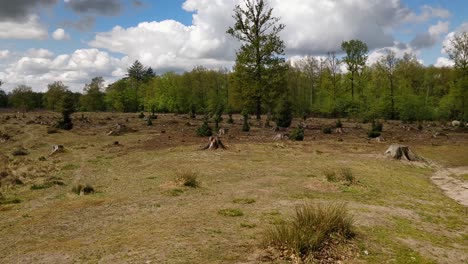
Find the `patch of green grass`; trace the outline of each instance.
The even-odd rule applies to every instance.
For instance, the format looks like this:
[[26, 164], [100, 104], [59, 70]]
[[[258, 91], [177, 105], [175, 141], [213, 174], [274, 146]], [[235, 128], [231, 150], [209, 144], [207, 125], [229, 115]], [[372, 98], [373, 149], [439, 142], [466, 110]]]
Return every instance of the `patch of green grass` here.
[[63, 170], [74, 170], [80, 168], [80, 166], [75, 164], [67, 164], [63, 166], [62, 169]]
[[347, 184], [348, 185], [352, 185], [356, 183], [356, 179], [352, 172], [350, 168], [343, 168], [341, 171], [341, 175], [344, 180]]
[[327, 181], [332, 182], [337, 182], [338, 180], [337, 176], [335, 172], [330, 170], [328, 170], [323, 172], [327, 180]]
[[172, 189], [167, 193], [171, 196], [179, 196], [183, 194], [184, 192], [184, 190], [177, 188], [173, 189]]
[[244, 215], [244, 213], [239, 209], [234, 209], [230, 208], [232, 209], [220, 209], [218, 212], [218, 214], [225, 216], [234, 217], [239, 217]]
[[272, 246], [279, 249], [288, 249], [294, 252], [296, 255], [301, 257], [308, 256], [321, 249], [333, 238], [342, 240], [344, 241], [354, 236], [354, 221], [344, 204], [330, 205], [315, 205], [306, 204], [297, 207], [294, 216], [288, 221], [273, 226], [267, 229], [264, 238], [264, 244], [267, 246]]
[[20, 199], [16, 198], [12, 198], [8, 199], [5, 198], [1, 199], [0, 200], [0, 205], [17, 204], [21, 203], [22, 201]]
[[233, 203], [240, 204], [252, 204], [256, 202], [256, 200], [251, 198], [238, 198], [233, 200]]
[[241, 227], [251, 229], [256, 227], [258, 225], [254, 224], [246, 223], [241, 223], [240, 225]]

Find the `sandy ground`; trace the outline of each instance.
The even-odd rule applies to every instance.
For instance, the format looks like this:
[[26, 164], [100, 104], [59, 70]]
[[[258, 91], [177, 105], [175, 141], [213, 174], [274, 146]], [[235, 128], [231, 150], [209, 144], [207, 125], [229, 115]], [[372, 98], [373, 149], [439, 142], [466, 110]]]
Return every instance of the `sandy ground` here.
[[435, 184], [444, 191], [445, 194], [459, 203], [467, 207], [468, 207], [468, 182], [464, 182], [454, 178], [450, 175], [459, 175], [468, 174], [468, 167], [458, 167], [456, 168], [442, 168], [437, 171], [431, 178], [434, 184]]

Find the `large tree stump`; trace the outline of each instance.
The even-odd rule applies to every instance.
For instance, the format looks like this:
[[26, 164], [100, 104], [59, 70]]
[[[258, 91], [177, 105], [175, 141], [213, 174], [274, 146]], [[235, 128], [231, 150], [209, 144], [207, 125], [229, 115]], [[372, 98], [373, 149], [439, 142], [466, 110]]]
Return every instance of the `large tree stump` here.
[[209, 142], [206, 146], [201, 149], [204, 150], [217, 150], [219, 148], [226, 149], [226, 148], [222, 142], [219, 137], [214, 136], [210, 136], [212, 137], [209, 137]]
[[385, 153], [385, 155], [394, 159], [400, 160], [415, 161], [419, 160], [418, 156], [411, 151], [409, 147], [410, 146], [395, 144], [389, 147]]

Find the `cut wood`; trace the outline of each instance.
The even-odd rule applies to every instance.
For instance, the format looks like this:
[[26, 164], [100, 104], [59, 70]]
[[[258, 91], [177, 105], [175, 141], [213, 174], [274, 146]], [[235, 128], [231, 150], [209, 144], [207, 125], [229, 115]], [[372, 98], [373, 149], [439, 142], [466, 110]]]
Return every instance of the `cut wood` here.
[[210, 138], [209, 136], [209, 142], [206, 146], [201, 149], [203, 150], [216, 150], [219, 148], [226, 149], [226, 148], [219, 137], [215, 136], [211, 136]]
[[50, 156], [54, 155], [58, 153], [63, 153], [64, 151], [64, 146], [62, 145], [55, 145], [53, 146], [52, 147], [52, 152], [48, 155]]
[[395, 144], [389, 147], [385, 153], [385, 155], [394, 159], [401, 160], [413, 161], [417, 161], [419, 160], [418, 156], [411, 151], [409, 147], [410, 146]]
[[289, 139], [289, 134], [287, 133], [280, 133], [276, 135], [275, 135], [273, 139], [274, 141], [278, 141], [285, 140]]

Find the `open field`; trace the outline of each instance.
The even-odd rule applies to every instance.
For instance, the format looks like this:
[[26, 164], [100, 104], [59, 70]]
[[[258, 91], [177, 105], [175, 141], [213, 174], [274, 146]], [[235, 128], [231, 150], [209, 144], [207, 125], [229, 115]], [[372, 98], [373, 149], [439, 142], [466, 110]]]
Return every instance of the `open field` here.
[[[0, 168], [5, 167], [10, 172], [2, 181], [1, 191], [4, 203], [0, 205], [0, 263], [282, 263], [286, 262], [262, 247], [262, 237], [267, 227], [286, 219], [292, 214], [297, 204], [345, 202], [354, 216], [357, 234], [350, 254], [342, 263], [468, 263], [468, 208], [447, 197], [430, 179], [439, 168], [468, 167], [468, 133], [461, 129], [445, 128], [435, 123], [426, 123], [421, 132], [415, 124], [403, 126], [398, 122], [384, 123], [383, 142], [368, 141], [366, 133], [370, 125], [343, 120], [346, 134], [322, 134], [321, 127], [335, 123], [326, 119], [309, 119], [304, 142], [273, 141], [274, 131], [258, 126], [256, 120], [251, 120], [252, 130], [248, 133], [241, 132], [240, 116], [235, 116], [235, 124], [221, 123], [230, 130], [223, 138], [228, 150], [200, 151], [198, 147], [207, 143], [207, 139], [196, 137], [195, 130], [202, 118], [195, 120], [182, 116], [162, 115], [149, 126], [135, 114], [92, 113], [74, 114], [74, 130], [49, 134], [46, 129], [60, 115], [43, 112], [16, 116], [11, 113], [0, 113], [0, 132], [9, 136], [0, 145]], [[414, 164], [386, 159], [382, 154], [389, 145], [396, 142], [408, 145], [428, 162]], [[117, 122], [135, 130], [119, 136], [105, 135]], [[185, 174], [195, 174], [199, 186], [194, 188], [180, 184], [179, 177]], [[91, 195], [76, 195], [71, 189], [79, 184], [92, 186], [97, 192]], [[326, 175], [341, 175], [345, 170], [356, 180], [351, 184], [342, 180], [330, 181]], [[65, 146], [65, 152], [50, 156], [51, 146], [59, 144]], [[28, 153], [24, 156], [13, 156], [12, 152], [22, 146]], [[457, 180], [467, 183], [466, 172], [456, 176]], [[431, 137], [437, 131], [442, 132], [448, 136]]]

